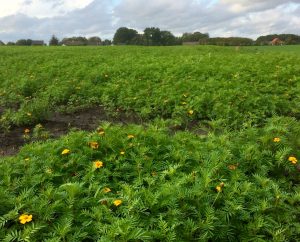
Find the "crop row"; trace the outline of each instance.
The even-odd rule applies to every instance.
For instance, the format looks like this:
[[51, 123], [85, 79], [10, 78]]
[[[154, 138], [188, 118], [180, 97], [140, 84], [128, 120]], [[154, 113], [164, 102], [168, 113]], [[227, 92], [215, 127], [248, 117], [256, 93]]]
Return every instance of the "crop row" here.
[[298, 93], [299, 87], [299, 57], [295, 55], [248, 51], [236, 51], [232, 49], [205, 47], [186, 48], [172, 47], [168, 48], [112, 47], [110, 48], [61, 48], [44, 50], [38, 49], [1, 49], [0, 80], [0, 106], [2, 110], [1, 121], [2, 127], [7, 128], [11, 125], [19, 125], [35, 123], [48, 118], [54, 111], [65, 112], [72, 112], [77, 109], [101, 105], [113, 114], [118, 110], [128, 113], [135, 113], [145, 120], [151, 120], [155, 117], [170, 119], [175, 123], [182, 124], [192, 120], [209, 121], [213, 120], [225, 127], [240, 128], [246, 125], [262, 125], [265, 119], [275, 114], [299, 118], [300, 102]]

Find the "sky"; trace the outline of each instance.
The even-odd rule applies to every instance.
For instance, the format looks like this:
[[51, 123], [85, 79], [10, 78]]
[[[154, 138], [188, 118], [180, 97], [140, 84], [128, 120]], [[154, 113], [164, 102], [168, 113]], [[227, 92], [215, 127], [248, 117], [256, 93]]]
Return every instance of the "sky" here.
[[158, 27], [162, 30], [168, 30], [178, 36], [185, 32], [196, 32], [208, 33], [213, 37], [228, 37], [232, 36], [249, 37], [255, 39], [262, 35], [277, 33], [287, 33], [300, 34], [300, 0], [0, 0], [0, 40], [5, 42], [26, 39], [43, 40], [47, 42], [53, 34], [59, 38], [77, 36], [84, 36], [88, 37], [95, 36], [111, 39], [117, 28], [125, 26], [142, 32], [147, 27]]

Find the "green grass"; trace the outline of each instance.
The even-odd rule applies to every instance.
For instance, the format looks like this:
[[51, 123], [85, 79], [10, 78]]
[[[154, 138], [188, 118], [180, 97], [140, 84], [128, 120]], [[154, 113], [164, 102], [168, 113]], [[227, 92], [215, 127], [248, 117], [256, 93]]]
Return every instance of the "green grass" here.
[[[258, 51], [248, 47], [241, 49], [205, 46], [187, 47], [123, 47], [54, 47], [32, 48], [6, 47], [0, 48], [0, 106], [2, 131], [17, 125], [34, 125], [57, 112], [70, 112], [87, 107], [105, 106], [106, 111], [114, 115], [119, 111], [136, 115], [143, 121], [143, 125], [118, 125], [105, 122], [98, 125], [102, 132], [74, 131], [58, 139], [28, 144], [15, 156], [0, 159], [0, 240], [9, 241], [300, 241], [300, 191], [299, 186], [300, 130], [299, 69], [300, 57], [287, 51], [268, 51], [266, 47]], [[187, 126], [195, 122], [209, 131], [206, 136], [187, 131], [170, 132], [170, 127], [177, 125]], [[32, 215], [32, 220], [22, 224], [19, 219], [22, 214]], [[95, 168], [95, 161], [103, 161], [103, 167]], [[97, 147], [91, 147], [91, 142], [96, 142]], [[113, 204], [120, 199], [121, 205]], [[111, 189], [106, 194], [105, 188]]]

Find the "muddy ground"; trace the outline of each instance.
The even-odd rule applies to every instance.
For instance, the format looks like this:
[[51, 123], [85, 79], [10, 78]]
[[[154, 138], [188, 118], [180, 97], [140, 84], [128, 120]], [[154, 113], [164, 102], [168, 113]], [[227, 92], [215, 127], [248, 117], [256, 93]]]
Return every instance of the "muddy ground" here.
[[[49, 132], [51, 138], [57, 138], [68, 133], [71, 129], [73, 130], [75, 129], [88, 131], [92, 131], [98, 128], [101, 122], [106, 121], [113, 123], [125, 124], [143, 124], [144, 122], [135, 114], [127, 114], [123, 112], [117, 110], [117, 114], [113, 116], [108, 114], [103, 107], [95, 107], [81, 110], [80, 110], [70, 114], [55, 113], [48, 119], [40, 123], [43, 127], [45, 131]], [[0, 157], [13, 155], [17, 154], [21, 147], [25, 144], [29, 142], [24, 139], [24, 130], [28, 128], [31, 130], [36, 125], [37, 124], [19, 127], [12, 127], [10, 131], [6, 132], [0, 131]], [[179, 126], [170, 127], [170, 132], [174, 133], [178, 131], [186, 129], [191, 130], [197, 134], [202, 135], [208, 134], [205, 130], [194, 129], [198, 126], [198, 122], [194, 121], [188, 124], [187, 127]]]

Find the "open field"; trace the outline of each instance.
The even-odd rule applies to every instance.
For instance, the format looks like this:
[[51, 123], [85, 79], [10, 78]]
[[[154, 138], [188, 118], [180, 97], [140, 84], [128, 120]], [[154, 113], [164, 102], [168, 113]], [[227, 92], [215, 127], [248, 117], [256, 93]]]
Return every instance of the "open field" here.
[[[0, 151], [7, 156], [0, 157], [0, 240], [11, 241], [300, 241], [300, 236], [300, 167], [298, 163], [300, 156], [300, 50], [299, 46], [234, 48], [228, 47], [198, 46], [183, 47], [118, 47], [0, 47]], [[19, 145], [25, 145], [19, 152]], [[24, 218], [23, 214], [33, 216]]]

